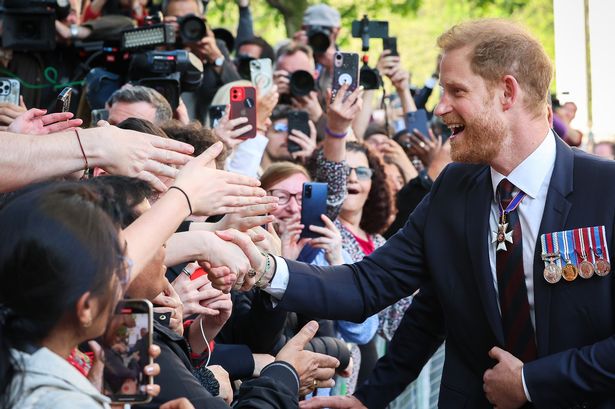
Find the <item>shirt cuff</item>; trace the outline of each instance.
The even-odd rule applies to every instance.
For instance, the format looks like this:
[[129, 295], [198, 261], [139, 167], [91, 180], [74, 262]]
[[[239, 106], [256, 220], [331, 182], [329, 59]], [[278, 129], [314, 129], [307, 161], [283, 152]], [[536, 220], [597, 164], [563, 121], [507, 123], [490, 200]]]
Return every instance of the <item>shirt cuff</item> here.
[[272, 256], [275, 258], [276, 266], [276, 270], [275, 275], [272, 280], [268, 287], [263, 290], [272, 296], [279, 301], [283, 297], [288, 285], [289, 279], [289, 271], [288, 266], [284, 258], [276, 256]]
[[529, 392], [526, 385], [523, 367], [522, 369], [522, 382], [525, 395], [528, 402], [532, 402]]

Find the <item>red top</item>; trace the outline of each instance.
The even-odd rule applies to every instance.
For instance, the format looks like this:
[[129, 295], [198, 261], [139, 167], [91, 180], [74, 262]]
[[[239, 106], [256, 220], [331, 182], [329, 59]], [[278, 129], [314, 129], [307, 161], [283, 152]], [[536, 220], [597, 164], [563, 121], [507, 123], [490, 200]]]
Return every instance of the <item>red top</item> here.
[[370, 235], [366, 236], [368, 237], [367, 241], [359, 237], [352, 232], [350, 232], [354, 238], [357, 242], [361, 249], [365, 254], [366, 256], [371, 254], [375, 249], [375, 246], [373, 240], [372, 240]]

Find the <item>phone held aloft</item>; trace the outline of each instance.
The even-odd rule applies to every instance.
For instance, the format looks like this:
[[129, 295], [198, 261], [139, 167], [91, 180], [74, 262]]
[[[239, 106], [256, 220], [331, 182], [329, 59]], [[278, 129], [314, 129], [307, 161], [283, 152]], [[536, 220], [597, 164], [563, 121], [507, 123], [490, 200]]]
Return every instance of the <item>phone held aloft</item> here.
[[13, 78], [4, 77], [0, 77], [0, 102], [11, 103], [9, 104], [19, 105], [20, 87], [20, 82]]
[[58, 113], [63, 112], [67, 112], [70, 110], [71, 98], [73, 90], [69, 87], [65, 87], [60, 93], [57, 97], [56, 101], [55, 110]]
[[252, 126], [251, 130], [246, 132], [238, 137], [240, 139], [245, 139], [254, 138], [257, 132], [256, 91], [253, 86], [233, 86], [230, 91], [230, 108], [229, 119], [234, 119], [242, 117], [248, 118], [248, 122], [239, 126], [240, 128], [249, 124]]
[[105, 364], [103, 379], [103, 388], [104, 394], [110, 397], [113, 402], [130, 403], [143, 403], [148, 402], [152, 399], [147, 393], [146, 386], [153, 383], [153, 377], [145, 375], [144, 368], [153, 362], [149, 352], [152, 341], [153, 319], [153, 305], [147, 300], [135, 300], [120, 301], [100, 342], [104, 350]]
[[[288, 115], [288, 132], [289, 136], [292, 135], [292, 130], [296, 129], [302, 132], [307, 136], [310, 137], [309, 117], [307, 112], [303, 111], [295, 110], [291, 110]], [[297, 143], [289, 139], [288, 138], [287, 144], [287, 148], [289, 153], [297, 152], [302, 150], [301, 146]]]
[[345, 83], [349, 86], [343, 98], [344, 100], [359, 86], [359, 55], [356, 53], [350, 53], [336, 52], [334, 56], [334, 64], [332, 88], [331, 102], [334, 101], [340, 89]]

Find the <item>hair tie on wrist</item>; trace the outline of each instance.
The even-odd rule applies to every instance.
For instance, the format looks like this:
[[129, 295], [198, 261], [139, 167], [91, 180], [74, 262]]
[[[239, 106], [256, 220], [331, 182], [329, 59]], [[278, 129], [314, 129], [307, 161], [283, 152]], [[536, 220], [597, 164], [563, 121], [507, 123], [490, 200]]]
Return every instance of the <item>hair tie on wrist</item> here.
[[325, 127], [325, 133], [330, 136], [334, 138], [341, 139], [346, 137], [348, 133], [347, 131], [343, 133], [335, 133], [331, 131], [328, 127]]
[[191, 216], [193, 213], [193, 212], [190, 200], [187, 194], [184, 190], [177, 186], [172, 186], [168, 188], [171, 189], [176, 189], [182, 193], [185, 197], [189, 208], [190, 214]]

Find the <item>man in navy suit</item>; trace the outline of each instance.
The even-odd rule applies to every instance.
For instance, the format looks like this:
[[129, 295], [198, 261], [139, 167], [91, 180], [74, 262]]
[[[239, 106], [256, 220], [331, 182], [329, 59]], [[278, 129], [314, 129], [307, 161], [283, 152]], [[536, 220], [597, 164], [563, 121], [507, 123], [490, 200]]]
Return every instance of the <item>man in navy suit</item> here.
[[[329, 407], [344, 408], [382, 407], [411, 381], [440, 343], [446, 338], [446, 354], [439, 400], [440, 408], [615, 408], [615, 322], [614, 283], [612, 274], [552, 283], [545, 281], [540, 235], [593, 226], [605, 226], [604, 256], [613, 246], [613, 229], [615, 221], [615, 164], [567, 147], [550, 129], [547, 96], [553, 68], [540, 43], [516, 25], [502, 20], [479, 20], [454, 26], [437, 40], [443, 52], [440, 81], [444, 92], [435, 111], [452, 130], [451, 155], [456, 162], [444, 170], [425, 199], [412, 214], [404, 228], [371, 255], [353, 265], [320, 268], [277, 258], [252, 256], [253, 263], [268, 274], [258, 282], [279, 302], [278, 307], [328, 319], [361, 320], [420, 288], [388, 351], [369, 380], [353, 397], [316, 398], [302, 403], [303, 408]], [[228, 276], [216, 279], [220, 287], [229, 281]], [[244, 288], [254, 283], [254, 278], [245, 277]], [[275, 267], [268, 272], [273, 259]]]

